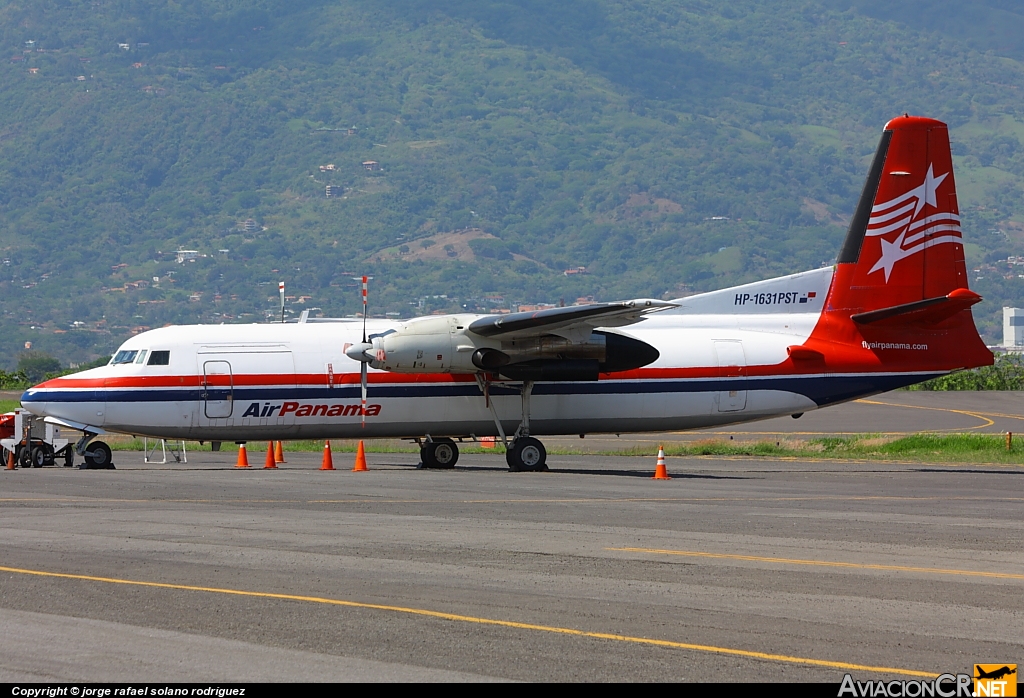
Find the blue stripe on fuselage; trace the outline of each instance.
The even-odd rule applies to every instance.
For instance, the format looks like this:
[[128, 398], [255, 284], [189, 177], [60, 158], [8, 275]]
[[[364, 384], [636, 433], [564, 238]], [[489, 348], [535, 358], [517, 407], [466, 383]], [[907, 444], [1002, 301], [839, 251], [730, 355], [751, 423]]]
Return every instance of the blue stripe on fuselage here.
[[[701, 379], [610, 381], [571, 383], [537, 383], [532, 392], [536, 395], [606, 395], [768, 390], [788, 392], [803, 395], [822, 406], [891, 390], [935, 377], [942, 374], [894, 374], [746, 377]], [[141, 388], [80, 390], [34, 389], [23, 394], [21, 403], [46, 402], [58, 403], [97, 402], [129, 403], [134, 402], [199, 402], [202, 398], [202, 389], [153, 389]], [[339, 387], [298, 387], [236, 388], [233, 392], [233, 401], [332, 400], [360, 400], [360, 386]], [[476, 383], [422, 383], [399, 385], [369, 385], [369, 395], [373, 398], [473, 397], [481, 395]], [[493, 385], [490, 392], [495, 395], [518, 395], [518, 390]]]

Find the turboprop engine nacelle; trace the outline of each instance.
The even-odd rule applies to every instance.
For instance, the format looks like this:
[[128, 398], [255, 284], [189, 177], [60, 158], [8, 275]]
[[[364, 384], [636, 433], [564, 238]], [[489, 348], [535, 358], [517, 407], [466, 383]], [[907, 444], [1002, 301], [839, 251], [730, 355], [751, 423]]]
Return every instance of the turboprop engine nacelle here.
[[464, 332], [469, 320], [458, 316], [440, 316], [414, 320], [403, 324], [395, 329], [371, 338], [373, 348], [365, 353], [371, 358], [370, 365], [378, 369], [401, 373], [474, 373], [479, 370], [473, 364], [471, 358], [473, 352], [481, 348], [498, 344], [482, 339], [474, 343]]
[[440, 316], [414, 320], [371, 338], [371, 344], [354, 346], [348, 351], [361, 353], [373, 368], [400, 373], [476, 373], [482, 371], [499, 373], [513, 379], [568, 380], [597, 380], [598, 373], [627, 370], [651, 363], [658, 358], [658, 352], [653, 347], [630, 337], [598, 331], [592, 333], [586, 342], [574, 342], [560, 336], [546, 335], [506, 340], [478, 336], [466, 329], [477, 316]]

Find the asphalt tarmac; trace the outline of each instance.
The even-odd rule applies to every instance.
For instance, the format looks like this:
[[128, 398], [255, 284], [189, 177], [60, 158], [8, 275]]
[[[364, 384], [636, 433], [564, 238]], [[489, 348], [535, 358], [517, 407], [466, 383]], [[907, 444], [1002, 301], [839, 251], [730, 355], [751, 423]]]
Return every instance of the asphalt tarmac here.
[[[1015, 663], [1024, 657], [1023, 467], [705, 458], [669, 458], [670, 481], [653, 481], [654, 457], [550, 456], [548, 473], [508, 473], [502, 455], [464, 455], [454, 471], [417, 470], [413, 454], [369, 454], [369, 472], [351, 473], [351, 454], [336, 454], [336, 472], [321, 472], [319, 454], [290, 453], [277, 470], [235, 467], [233, 453], [189, 452], [188, 464], [145, 465], [140, 452], [114, 452], [117, 470], [21, 469], [0, 474], [0, 681], [480, 681], [484, 680], [637, 681], [823, 681], [924, 678], [920, 675], [968, 671], [974, 662]], [[923, 422], [934, 429], [1012, 424], [1013, 396], [915, 403], [920, 394], [896, 393], [903, 410], [864, 403], [841, 407], [870, 425], [885, 408], [886, 432]]]
[[969, 391], [941, 392], [919, 391], [894, 391], [889, 393], [805, 413], [796, 419], [789, 416], [704, 430], [660, 434], [586, 435], [585, 440], [578, 437], [545, 437], [546, 444], [592, 452], [604, 452], [639, 447], [656, 449], [659, 443], [684, 442], [713, 439], [750, 441], [801, 440], [866, 433], [900, 435], [927, 431], [954, 433], [987, 433], [1024, 432], [1024, 391]]

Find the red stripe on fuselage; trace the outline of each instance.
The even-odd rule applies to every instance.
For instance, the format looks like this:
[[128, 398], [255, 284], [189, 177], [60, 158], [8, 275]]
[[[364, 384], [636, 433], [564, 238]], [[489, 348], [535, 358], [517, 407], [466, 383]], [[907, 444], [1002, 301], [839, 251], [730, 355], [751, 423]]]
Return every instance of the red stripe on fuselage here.
[[[643, 368], [622, 372], [600, 374], [601, 381], [628, 380], [656, 381], [661, 380], [799, 376], [820, 374], [824, 372], [846, 374], [888, 372], [915, 372], [929, 370], [933, 363], [908, 359], [895, 365], [888, 357], [884, 364], [876, 353], [862, 348], [819, 340], [812, 344], [825, 355], [825, 359], [796, 361], [789, 359], [779, 364], [738, 367], [697, 367]], [[203, 385], [202, 375], [184, 376], [143, 376], [79, 379], [66, 377], [52, 379], [38, 385], [33, 389], [58, 389], [195, 388]], [[303, 388], [329, 386], [326, 374], [235, 374], [233, 378], [233, 387], [293, 386]], [[473, 383], [476, 377], [465, 374], [427, 374], [369, 373], [368, 382], [375, 385]], [[334, 374], [334, 387], [360, 385], [359, 373]], [[907, 354], [924, 353], [907, 350]]]

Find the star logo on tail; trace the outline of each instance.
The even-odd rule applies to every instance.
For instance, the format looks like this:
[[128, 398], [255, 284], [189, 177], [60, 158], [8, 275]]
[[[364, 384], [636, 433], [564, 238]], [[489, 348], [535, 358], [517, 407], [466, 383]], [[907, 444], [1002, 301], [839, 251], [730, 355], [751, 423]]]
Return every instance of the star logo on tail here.
[[938, 189], [950, 173], [935, 176], [933, 165], [929, 164], [923, 183], [917, 187], [891, 200], [873, 206], [866, 233], [867, 236], [882, 236], [899, 230], [897, 237], [891, 243], [884, 237], [880, 239], [881, 255], [869, 272], [883, 271], [887, 283], [896, 263], [934, 245], [961, 241], [960, 217], [951, 211], [940, 211], [927, 216], [922, 215], [929, 206], [932, 210], [939, 209]]
[[882, 269], [887, 283], [895, 263], [914, 252], [914, 250], [904, 250], [902, 247], [905, 236], [905, 232], [900, 234], [895, 241], [891, 243], [883, 239], [880, 240], [881, 246], [881, 256], [869, 272], [869, 274]]

